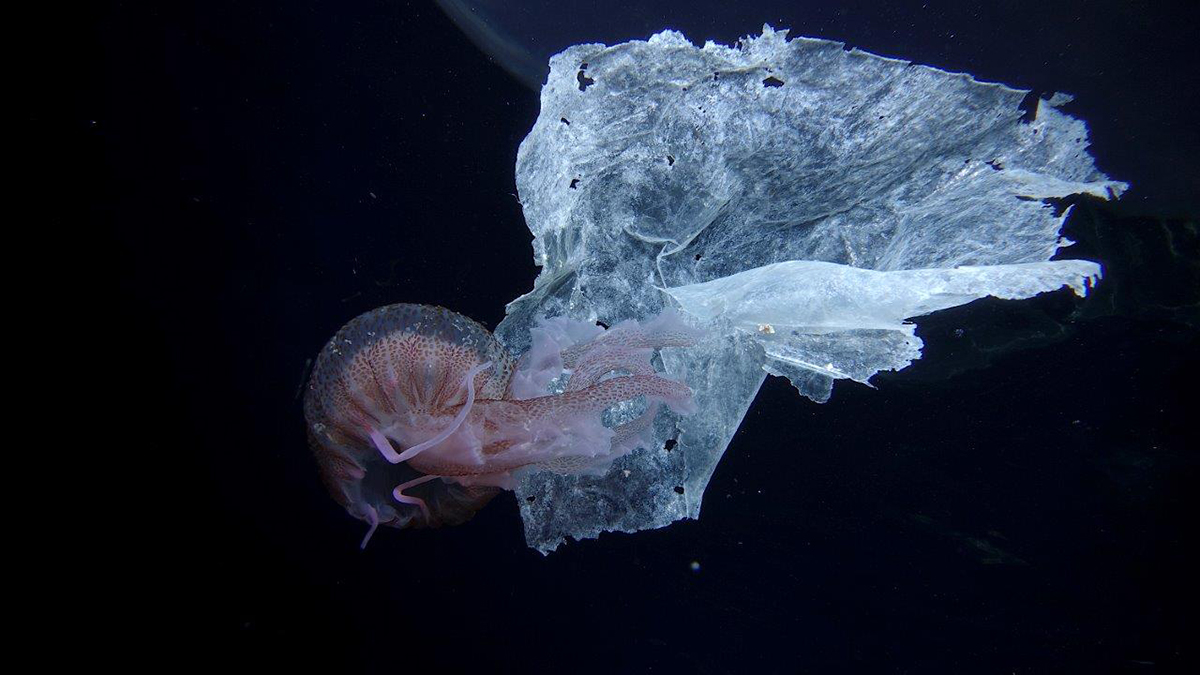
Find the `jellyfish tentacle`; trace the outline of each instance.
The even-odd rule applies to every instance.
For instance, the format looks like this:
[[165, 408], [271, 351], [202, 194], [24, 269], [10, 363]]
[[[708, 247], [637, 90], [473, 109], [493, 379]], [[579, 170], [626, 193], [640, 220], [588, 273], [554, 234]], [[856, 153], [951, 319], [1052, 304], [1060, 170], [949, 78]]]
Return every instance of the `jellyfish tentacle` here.
[[396, 486], [393, 490], [393, 496], [398, 502], [406, 504], [415, 505], [419, 507], [428, 524], [431, 519], [430, 512], [425, 501], [417, 497], [403, 494], [404, 489], [405, 490], [441, 477], [437, 475], [426, 475], [415, 479], [411, 480]]
[[369, 437], [375, 446], [389, 463], [395, 464], [401, 462], [400, 454], [395, 451], [390, 442], [379, 430], [373, 428], [369, 430]]
[[367, 514], [367, 519], [369, 527], [360, 544], [360, 549], [364, 550], [375, 532], [379, 524], [378, 512], [371, 504], [366, 504]]
[[401, 453], [396, 453], [387, 437], [377, 429], [371, 428], [368, 432], [368, 436], [376, 448], [389, 463], [396, 464], [406, 461], [426, 450], [444, 441], [458, 429], [469, 414], [475, 399], [474, 379], [477, 374], [491, 367], [491, 361], [479, 365], [469, 370], [465, 377], [467, 392], [466, 400], [457, 414], [448, 426], [432, 438], [409, 448]]
[[393, 463], [397, 463], [408, 460], [426, 450], [437, 445], [445, 440], [459, 428], [465, 420], [473, 405], [475, 398], [474, 378], [479, 373], [491, 367], [493, 363], [489, 361], [474, 367], [470, 369], [465, 377], [467, 392], [466, 400], [458, 413], [447, 428], [434, 437], [410, 448], [399, 454], [397, 459]]

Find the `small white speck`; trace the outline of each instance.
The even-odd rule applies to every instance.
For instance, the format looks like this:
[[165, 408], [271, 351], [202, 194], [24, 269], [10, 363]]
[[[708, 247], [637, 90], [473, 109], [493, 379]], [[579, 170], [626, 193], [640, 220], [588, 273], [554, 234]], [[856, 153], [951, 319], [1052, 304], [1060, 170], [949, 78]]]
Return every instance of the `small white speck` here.
[[690, 563], [689, 567], [691, 571], [696, 572], [700, 571], [701, 567], [700, 563], [694, 560]]

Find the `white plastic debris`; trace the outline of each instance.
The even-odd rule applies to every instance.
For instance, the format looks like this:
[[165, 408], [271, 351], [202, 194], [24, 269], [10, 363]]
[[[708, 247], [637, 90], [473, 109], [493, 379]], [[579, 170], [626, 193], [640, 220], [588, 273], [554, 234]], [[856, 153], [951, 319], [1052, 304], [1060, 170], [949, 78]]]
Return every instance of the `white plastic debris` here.
[[920, 355], [921, 344], [903, 320], [989, 295], [1017, 299], [1067, 285], [1083, 293], [1101, 272], [1094, 262], [1049, 260], [1063, 243], [1058, 234], [1066, 215], [1041, 200], [1080, 192], [1113, 199], [1127, 187], [1100, 173], [1087, 153], [1086, 125], [1055, 109], [1070, 97], [1041, 101], [1032, 121], [1022, 121], [1019, 106], [1027, 92], [814, 39], [790, 39], [766, 26], [762, 34], [730, 47], [709, 43], [698, 49], [676, 31], [610, 47], [597, 44], [575, 46], [552, 58], [538, 120], [517, 154], [517, 184], [540, 272], [532, 291], [511, 303], [496, 335], [517, 354], [526, 349], [535, 316], [567, 316], [612, 325], [626, 318], [647, 317], [674, 303], [709, 328], [709, 338], [696, 348], [662, 351], [663, 366], [694, 388], [699, 412], [687, 417], [659, 416], [652, 445], [619, 460], [604, 478], [533, 474], [517, 488], [528, 544], [545, 553], [566, 539], [657, 527], [698, 514], [705, 485], [767, 372], [788, 377], [809, 398], [826, 401], [835, 378], [866, 382], [879, 370], [902, 368]]

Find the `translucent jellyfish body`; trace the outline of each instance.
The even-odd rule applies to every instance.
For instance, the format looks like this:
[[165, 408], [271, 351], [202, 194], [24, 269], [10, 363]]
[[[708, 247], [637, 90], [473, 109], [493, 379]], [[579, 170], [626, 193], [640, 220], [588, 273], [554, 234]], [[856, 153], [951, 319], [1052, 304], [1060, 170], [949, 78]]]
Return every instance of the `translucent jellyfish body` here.
[[[330, 493], [351, 515], [370, 523], [364, 546], [380, 523], [395, 527], [452, 525], [466, 521], [501, 489], [513, 489], [521, 472], [546, 470], [562, 474], [604, 474], [614, 459], [641, 445], [663, 402], [679, 415], [692, 412], [691, 390], [684, 383], [658, 375], [650, 361], [653, 350], [664, 346], [689, 346], [697, 335], [674, 314], [664, 314], [644, 325], [629, 320], [608, 329], [564, 318], [539, 321], [531, 331], [531, 349], [518, 361], [479, 323], [440, 307], [397, 303], [355, 317], [334, 336], [318, 356], [304, 401], [310, 444]], [[644, 398], [645, 411], [611, 428], [601, 421], [606, 408]]]

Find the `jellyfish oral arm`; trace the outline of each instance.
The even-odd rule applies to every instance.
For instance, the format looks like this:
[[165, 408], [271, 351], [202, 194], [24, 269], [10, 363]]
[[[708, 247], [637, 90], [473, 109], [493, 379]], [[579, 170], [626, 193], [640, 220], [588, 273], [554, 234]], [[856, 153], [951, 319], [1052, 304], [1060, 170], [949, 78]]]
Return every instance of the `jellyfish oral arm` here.
[[[686, 384], [655, 375], [630, 375], [604, 380], [579, 390], [527, 400], [506, 402], [484, 402], [491, 408], [501, 404], [516, 415], [493, 418], [500, 435], [489, 439], [494, 447], [500, 447], [502, 440], [507, 447], [489, 454], [486, 466], [499, 474], [526, 466], [532, 466], [559, 472], [572, 473], [574, 467], [598, 468], [636, 447], [636, 442], [653, 421], [661, 402], [682, 415], [694, 410], [691, 391]], [[611, 429], [602, 425], [600, 415], [607, 408], [642, 396], [647, 398], [647, 410], [637, 418]]]

